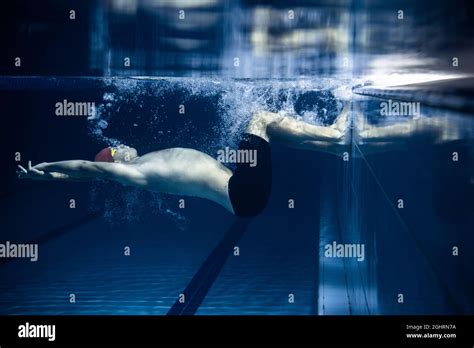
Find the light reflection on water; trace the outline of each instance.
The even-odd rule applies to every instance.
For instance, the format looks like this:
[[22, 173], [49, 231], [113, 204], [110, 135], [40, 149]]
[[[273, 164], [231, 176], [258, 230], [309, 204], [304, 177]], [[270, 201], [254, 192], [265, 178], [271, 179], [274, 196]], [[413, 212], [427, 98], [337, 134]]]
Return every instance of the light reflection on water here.
[[[179, 1], [175, 2], [135, 1], [126, 4], [122, 1], [115, 0], [108, 3], [97, 1], [91, 10], [94, 14], [93, 29], [90, 34], [92, 64], [107, 74], [202, 76], [214, 75], [252, 78], [265, 77], [274, 78], [304, 76], [370, 76], [413, 73], [430, 73], [450, 70], [449, 62], [451, 53], [463, 54], [463, 64], [454, 73], [473, 72], [467, 56], [472, 43], [472, 29], [465, 14], [454, 13], [448, 4], [441, 2], [394, 3], [390, 6], [381, 1], [352, 2], [346, 1], [289, 4], [279, 1], [273, 5], [250, 1], [237, 2], [223, 0], [195, 2]], [[131, 67], [124, 68], [123, 57], [131, 57]], [[454, 53], [452, 41], [456, 35], [456, 48]], [[398, 11], [401, 7], [404, 12], [401, 19]]]

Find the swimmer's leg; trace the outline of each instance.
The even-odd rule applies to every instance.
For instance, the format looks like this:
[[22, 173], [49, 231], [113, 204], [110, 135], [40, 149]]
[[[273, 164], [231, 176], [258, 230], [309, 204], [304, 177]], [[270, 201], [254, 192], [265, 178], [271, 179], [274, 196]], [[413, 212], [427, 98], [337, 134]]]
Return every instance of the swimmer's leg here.
[[354, 138], [354, 142], [361, 151], [366, 154], [378, 153], [388, 151], [404, 149], [408, 146], [422, 142], [436, 144], [458, 140], [463, 138], [463, 131], [460, 127], [456, 128], [449, 124], [447, 117], [419, 117], [407, 118], [394, 124], [383, 126], [377, 126], [367, 123], [362, 111], [356, 110], [354, 114], [355, 125], [353, 134]]
[[429, 118], [418, 118], [416, 119], [410, 119], [392, 125], [384, 126], [379, 126], [366, 125], [360, 130], [358, 134], [360, 142], [364, 144], [375, 142], [392, 142], [409, 139], [415, 136], [428, 136], [434, 139], [438, 138], [440, 134], [440, 129], [437, 120]]
[[348, 130], [350, 125], [351, 120], [349, 119], [350, 109], [350, 103], [346, 102], [343, 109], [335, 121], [334, 124], [330, 125], [330, 127], [336, 129], [344, 135], [344, 136], [348, 134]]
[[440, 144], [459, 140], [467, 137], [466, 129], [463, 128], [464, 122], [453, 122], [447, 117], [441, 116], [408, 118], [397, 123], [385, 126], [375, 126], [367, 123], [363, 113], [359, 111], [355, 111], [355, 125], [353, 134], [355, 143], [363, 153], [368, 154], [403, 149], [408, 145], [421, 142], [425, 143]]
[[269, 141], [275, 141], [290, 147], [315, 151], [320, 151], [340, 155], [347, 149], [348, 140], [346, 131], [348, 127], [348, 107], [345, 107], [343, 111], [336, 121], [334, 125], [328, 126], [322, 126], [312, 125], [300, 120], [284, 115], [267, 112], [259, 112], [254, 115], [246, 131], [247, 133], [254, 134]]

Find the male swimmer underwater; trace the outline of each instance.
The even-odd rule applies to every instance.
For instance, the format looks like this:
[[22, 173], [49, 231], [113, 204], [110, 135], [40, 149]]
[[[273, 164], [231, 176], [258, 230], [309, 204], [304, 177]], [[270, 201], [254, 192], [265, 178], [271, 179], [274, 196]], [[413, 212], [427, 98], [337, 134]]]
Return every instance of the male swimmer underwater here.
[[315, 126], [285, 115], [268, 112], [259, 112], [253, 115], [239, 145], [239, 150], [256, 150], [257, 157], [255, 166], [245, 163], [238, 163], [234, 173], [218, 161], [207, 154], [188, 148], [172, 148], [148, 153], [139, 157], [135, 149], [127, 146], [109, 147], [102, 150], [95, 156], [95, 161], [73, 160], [38, 164], [32, 167], [30, 161], [27, 169], [18, 165], [18, 177], [27, 179], [80, 181], [99, 179], [112, 180], [152, 191], [178, 195], [193, 196], [207, 199], [216, 202], [237, 216], [248, 217], [258, 215], [265, 207], [271, 190], [272, 176], [270, 143], [278, 142], [290, 147], [331, 153], [340, 156], [349, 149], [350, 137], [355, 138], [363, 153], [371, 153], [386, 150], [388, 145], [396, 147], [405, 142], [416, 133], [432, 133], [438, 138], [443, 125], [428, 119], [413, 119], [412, 121], [383, 127], [366, 126], [361, 132], [355, 126], [349, 133], [349, 108], [347, 104], [331, 126]]
[[98, 179], [111, 180], [153, 191], [171, 194], [200, 197], [216, 202], [237, 216], [248, 217], [258, 215], [265, 207], [270, 193], [272, 180], [270, 142], [278, 142], [297, 148], [341, 154], [347, 143], [345, 132], [347, 120], [347, 112], [345, 108], [333, 125], [327, 126], [318, 126], [309, 124], [290, 117], [268, 112], [259, 112], [254, 114], [239, 144], [239, 150], [256, 150], [257, 158], [254, 166], [244, 163], [238, 163], [234, 173], [217, 160], [206, 154], [190, 148], [173, 148], [151, 152], [138, 157], [136, 149], [127, 146], [109, 147], [102, 150], [95, 156], [95, 161], [79, 160], [71, 160], [48, 163], [41, 163], [34, 166], [29, 162], [27, 169], [18, 165], [18, 177], [24, 179], [84, 181]]

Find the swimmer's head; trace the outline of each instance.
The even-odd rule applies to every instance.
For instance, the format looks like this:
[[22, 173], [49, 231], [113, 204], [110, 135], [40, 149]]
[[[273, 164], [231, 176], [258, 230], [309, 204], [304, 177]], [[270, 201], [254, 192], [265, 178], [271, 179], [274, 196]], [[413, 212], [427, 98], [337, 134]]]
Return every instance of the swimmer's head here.
[[117, 146], [104, 148], [96, 155], [94, 160], [97, 162], [126, 163], [130, 162], [137, 158], [138, 156], [136, 149], [125, 145], [119, 145]]

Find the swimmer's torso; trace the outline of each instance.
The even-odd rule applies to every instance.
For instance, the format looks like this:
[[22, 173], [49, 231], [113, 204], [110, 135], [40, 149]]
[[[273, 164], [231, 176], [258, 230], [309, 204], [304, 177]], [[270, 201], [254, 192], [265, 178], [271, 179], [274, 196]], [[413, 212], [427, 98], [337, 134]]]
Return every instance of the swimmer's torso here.
[[228, 210], [233, 211], [228, 196], [228, 183], [233, 172], [210, 156], [196, 150], [185, 148], [173, 148], [148, 153], [138, 158], [129, 164], [130, 165], [139, 167], [141, 172], [145, 174], [147, 178], [146, 188], [153, 191], [180, 195], [204, 197], [224, 205]]

